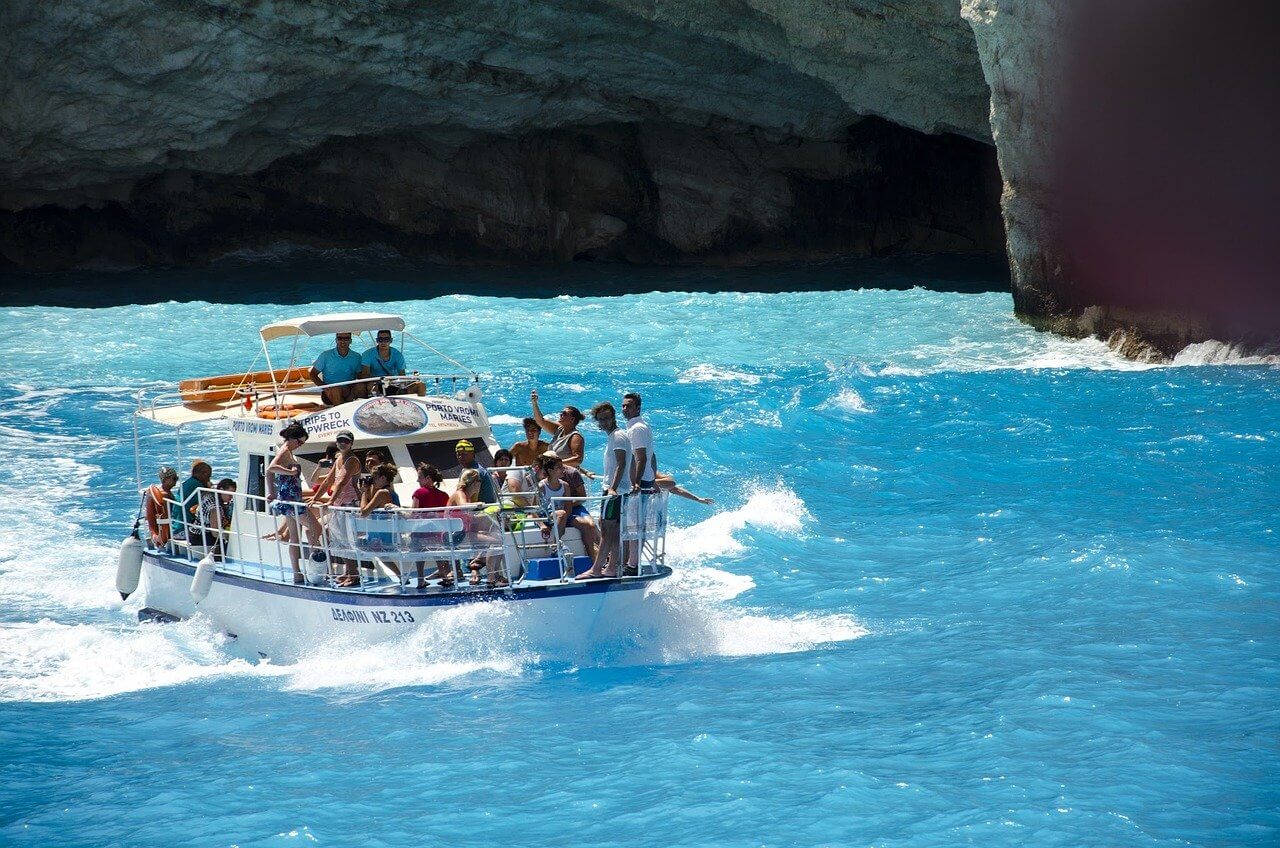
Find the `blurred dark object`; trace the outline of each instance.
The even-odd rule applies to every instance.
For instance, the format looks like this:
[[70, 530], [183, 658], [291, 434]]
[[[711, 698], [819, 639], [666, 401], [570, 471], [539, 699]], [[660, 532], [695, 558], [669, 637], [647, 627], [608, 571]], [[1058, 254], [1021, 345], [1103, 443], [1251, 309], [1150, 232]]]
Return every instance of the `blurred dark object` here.
[[1073, 265], [1058, 306], [1073, 311], [1101, 303], [1115, 316], [1145, 316], [1146, 326], [1181, 325], [1186, 335], [1263, 343], [1280, 341], [1280, 158], [1280, 3], [1198, 3], [1190, 0], [1133, 0], [1123, 3], [1074, 2], [1072, 16], [1064, 22], [1067, 35], [1054, 184], [1061, 198], [1061, 246]]

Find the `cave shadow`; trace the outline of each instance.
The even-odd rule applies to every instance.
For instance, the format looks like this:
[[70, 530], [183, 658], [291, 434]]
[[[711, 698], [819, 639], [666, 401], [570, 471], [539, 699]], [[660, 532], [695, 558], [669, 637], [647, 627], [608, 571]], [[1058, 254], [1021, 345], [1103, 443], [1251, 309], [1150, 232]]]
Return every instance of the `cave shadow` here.
[[122, 271], [91, 270], [37, 274], [0, 272], [0, 306], [50, 306], [85, 308], [169, 302], [304, 304], [319, 301], [379, 302], [429, 299], [456, 294], [501, 297], [614, 296], [651, 292], [784, 292], [869, 289], [902, 290], [918, 287], [948, 293], [1010, 292], [1009, 270], [1004, 255], [907, 255], [808, 262], [775, 262], [742, 267], [640, 266], [621, 263], [591, 262], [529, 266], [444, 266], [405, 260], [377, 250], [322, 251], [299, 248], [272, 255], [232, 256], [198, 268], [142, 269]]

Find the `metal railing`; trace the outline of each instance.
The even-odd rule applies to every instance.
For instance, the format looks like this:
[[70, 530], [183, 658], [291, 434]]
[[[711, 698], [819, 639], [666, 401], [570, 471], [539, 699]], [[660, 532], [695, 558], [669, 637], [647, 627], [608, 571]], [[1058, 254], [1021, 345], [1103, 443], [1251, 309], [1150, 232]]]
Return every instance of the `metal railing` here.
[[[268, 384], [248, 384], [232, 389], [236, 399], [225, 402], [229, 408], [242, 403], [245, 396], [254, 393], [259, 401], [273, 399], [278, 404], [285, 396], [299, 395], [322, 399], [323, 391], [328, 388], [361, 385], [379, 388], [385, 396], [390, 387], [405, 388], [418, 384], [422, 385], [426, 394], [446, 392], [451, 397], [459, 390], [459, 383], [464, 389], [478, 382], [478, 378], [471, 374], [455, 373], [422, 373], [416, 371], [401, 375], [373, 376], [315, 386], [311, 384], [293, 387], [275, 386]], [[159, 409], [185, 405], [193, 399], [189, 395], [206, 390], [141, 389], [136, 394], [138, 411], [154, 419]]]
[[[435, 575], [456, 586], [518, 585], [530, 578], [526, 567], [532, 560], [556, 557], [561, 561], [559, 580], [564, 583], [576, 577], [575, 561], [588, 553], [593, 529], [598, 541], [615, 551], [608, 574], [626, 577], [655, 574], [665, 562], [666, 492], [624, 494], [617, 521], [602, 522], [599, 509], [607, 497], [556, 498], [540, 505], [535, 491], [499, 491], [497, 504], [473, 504], [422, 509], [390, 506], [364, 513], [357, 507], [269, 499], [263, 496], [199, 487], [189, 495], [185, 507], [173, 498], [165, 499], [171, 514], [182, 515], [183, 530], [164, 546], [170, 554], [194, 562], [210, 554], [220, 563], [219, 570], [265, 580], [360, 590], [384, 589], [413, 579], [410, 568], [435, 566]], [[569, 512], [579, 504], [588, 510], [587, 534], [573, 527], [577, 516], [569, 517], [562, 532], [557, 509]], [[272, 505], [296, 513], [293, 520], [271, 511]], [[296, 531], [298, 538], [281, 538], [282, 533]], [[517, 467], [500, 469], [509, 473], [527, 470]]]

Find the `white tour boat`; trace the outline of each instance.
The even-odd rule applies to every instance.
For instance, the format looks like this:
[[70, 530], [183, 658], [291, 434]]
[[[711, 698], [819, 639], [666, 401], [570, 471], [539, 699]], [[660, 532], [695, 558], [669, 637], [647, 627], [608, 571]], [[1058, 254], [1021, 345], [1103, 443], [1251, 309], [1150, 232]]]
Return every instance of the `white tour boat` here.
[[[199, 425], [215, 422], [230, 430], [235, 446], [235, 474], [237, 489], [232, 497], [202, 485], [180, 505], [176, 486], [156, 512], [186, 531], [155, 545], [141, 512], [133, 534], [122, 545], [116, 581], [123, 598], [141, 592], [144, 617], [167, 621], [202, 615], [252, 653], [286, 659], [337, 639], [364, 642], [394, 639], [431, 625], [432, 614], [461, 603], [506, 603], [512, 614], [503, 625], [518, 628], [534, 644], [557, 648], [581, 647], [632, 620], [651, 586], [672, 573], [664, 563], [666, 494], [629, 496], [617, 530], [631, 560], [617, 577], [577, 579], [590, 564], [579, 532], [571, 527], [562, 533], [532, 492], [510, 492], [495, 505], [383, 510], [361, 516], [358, 508], [316, 504], [307, 507], [326, 529], [315, 540], [301, 539], [296, 550], [304, 576], [297, 578], [289, 543], [277, 538], [279, 519], [268, 500], [266, 472], [282, 442], [277, 433], [290, 422], [301, 423], [310, 437], [295, 453], [305, 480], [312, 480], [325, 450], [342, 430], [354, 434], [356, 456], [378, 447], [399, 470], [393, 487], [401, 504], [412, 505], [419, 462], [432, 463], [448, 477], [459, 439], [473, 443], [479, 465], [487, 466], [498, 445], [491, 431], [477, 375], [405, 331], [404, 320], [396, 315], [353, 313], [295, 318], [260, 328], [265, 370], [180, 381], [177, 392], [140, 393], [134, 428], [135, 466], [142, 503], [154, 495], [143, 479], [143, 443], [139, 421], [169, 426], [175, 434], [176, 454], [168, 463], [184, 473], [183, 452], [214, 460], [220, 438]], [[367, 397], [328, 407], [309, 377], [310, 357], [302, 359], [308, 338], [321, 336], [327, 348], [336, 332], [375, 335], [380, 329], [398, 332], [402, 352], [407, 339], [460, 370], [450, 373], [353, 380]], [[292, 341], [288, 367], [272, 368], [271, 342]], [[441, 576], [418, 589], [416, 563]], [[199, 506], [219, 500], [217, 527]], [[479, 564], [489, 579], [471, 584], [471, 564]], [[457, 479], [445, 479], [442, 489], [452, 491]]]

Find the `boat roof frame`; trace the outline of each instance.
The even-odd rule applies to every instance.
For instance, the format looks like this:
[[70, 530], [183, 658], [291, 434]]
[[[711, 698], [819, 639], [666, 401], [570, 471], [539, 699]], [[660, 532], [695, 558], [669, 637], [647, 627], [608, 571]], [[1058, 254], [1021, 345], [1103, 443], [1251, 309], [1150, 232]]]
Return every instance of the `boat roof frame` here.
[[299, 350], [299, 339], [344, 332], [355, 334], [385, 329], [401, 333], [400, 347], [402, 351], [406, 337], [450, 364], [462, 370], [462, 374], [427, 375], [438, 379], [465, 376], [473, 383], [479, 383], [479, 373], [407, 331], [403, 316], [387, 313], [332, 313], [281, 320], [261, 327], [259, 333], [262, 344], [262, 354], [272, 375], [273, 396], [282, 394], [274, 376], [275, 369], [270, 356], [269, 342], [283, 338], [294, 338], [286, 371], [296, 367]]

